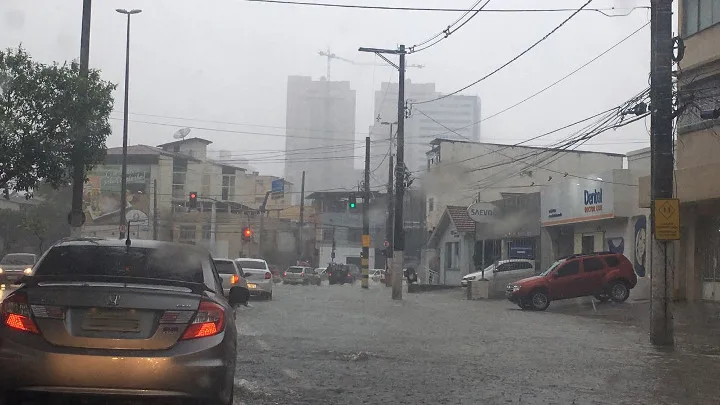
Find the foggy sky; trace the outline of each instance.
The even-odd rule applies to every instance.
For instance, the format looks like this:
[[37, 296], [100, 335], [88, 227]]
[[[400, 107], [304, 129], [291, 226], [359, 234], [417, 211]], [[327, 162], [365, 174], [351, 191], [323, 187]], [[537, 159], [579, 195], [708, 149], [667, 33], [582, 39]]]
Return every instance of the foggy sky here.
[[[287, 75], [307, 75], [317, 79], [326, 73], [326, 59], [316, 53], [329, 47], [337, 55], [362, 63], [382, 63], [372, 55], [357, 52], [359, 46], [393, 48], [402, 42], [409, 46], [434, 35], [460, 16], [456, 13], [351, 10], [254, 3], [237, 0], [95, 0], [93, 6], [90, 66], [102, 70], [104, 78], [118, 84], [109, 145], [121, 146], [126, 19], [115, 8], [141, 8], [144, 12], [132, 17], [129, 143], [155, 145], [173, 140], [171, 134], [184, 125], [273, 135], [241, 134], [194, 129], [190, 135], [212, 140], [211, 150], [230, 149], [234, 156], [250, 158], [252, 164], [267, 174], [282, 175]], [[567, 81], [521, 106], [482, 123], [482, 140], [513, 144], [617, 105], [648, 85], [649, 57], [649, 27]], [[500, 73], [462, 93], [481, 97], [483, 118], [517, 102], [562, 77], [650, 20], [648, 10], [637, 10], [627, 17], [608, 18], [593, 12], [583, 12], [545, 42]], [[450, 92], [480, 78], [532, 44], [571, 13], [482, 13], [437, 46], [408, 56], [408, 63], [425, 64], [425, 69], [408, 69], [408, 77], [415, 82], [436, 82], [438, 91]], [[0, 0], [0, 48], [15, 47], [20, 43], [40, 62], [78, 59], [82, 0]], [[383, 81], [397, 81], [397, 72], [386, 67], [358, 66], [333, 60], [331, 80], [349, 80], [357, 93], [356, 138], [360, 147], [373, 118], [373, 95]], [[647, 146], [649, 119], [595, 138], [584, 148], [622, 153]], [[411, 2], [398, 0], [331, 0], [336, 3], [436, 7], [470, 7], [473, 0], [427, 0]], [[583, 0], [493, 0], [487, 8], [580, 7]], [[589, 7], [626, 7], [650, 5], [648, 0], [594, 0]], [[532, 143], [539, 146], [567, 136], [567, 132]], [[234, 122], [242, 125], [219, 124], [207, 121]], [[156, 116], [192, 118], [188, 121]]]

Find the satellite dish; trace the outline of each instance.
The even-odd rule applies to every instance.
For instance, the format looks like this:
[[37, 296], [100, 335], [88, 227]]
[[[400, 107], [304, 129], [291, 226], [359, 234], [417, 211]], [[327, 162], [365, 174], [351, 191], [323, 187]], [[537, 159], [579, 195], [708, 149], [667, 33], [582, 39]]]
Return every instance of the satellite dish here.
[[182, 128], [174, 133], [173, 138], [175, 139], [179, 139], [181, 140], [187, 137], [191, 130], [191, 128]]

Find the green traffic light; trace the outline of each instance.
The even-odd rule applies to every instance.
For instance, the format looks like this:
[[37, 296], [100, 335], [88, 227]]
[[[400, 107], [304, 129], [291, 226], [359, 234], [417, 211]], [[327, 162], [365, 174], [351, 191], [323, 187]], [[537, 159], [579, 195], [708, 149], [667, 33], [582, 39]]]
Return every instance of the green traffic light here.
[[350, 203], [350, 208], [355, 208], [356, 204], [355, 206], [355, 203]]

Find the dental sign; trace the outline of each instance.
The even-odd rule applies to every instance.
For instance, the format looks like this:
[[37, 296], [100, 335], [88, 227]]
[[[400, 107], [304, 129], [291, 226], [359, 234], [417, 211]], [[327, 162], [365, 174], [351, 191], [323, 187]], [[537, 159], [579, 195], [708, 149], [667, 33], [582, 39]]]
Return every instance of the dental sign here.
[[605, 219], [614, 217], [614, 200], [613, 177], [611, 173], [605, 173], [600, 176], [587, 176], [587, 178], [568, 178], [560, 184], [544, 187], [541, 191], [541, 221], [544, 226], [558, 225]]

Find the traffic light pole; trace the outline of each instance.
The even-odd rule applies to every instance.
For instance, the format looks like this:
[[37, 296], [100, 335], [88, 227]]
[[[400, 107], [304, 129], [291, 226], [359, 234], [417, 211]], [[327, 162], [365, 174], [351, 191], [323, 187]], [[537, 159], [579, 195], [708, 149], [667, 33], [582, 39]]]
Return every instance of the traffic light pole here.
[[364, 182], [363, 205], [363, 224], [362, 247], [362, 259], [361, 257], [362, 274], [361, 287], [365, 289], [369, 289], [369, 251], [370, 247], [369, 222], [370, 189], [370, 137], [365, 137], [365, 147], [366, 145], [365, 156]]

